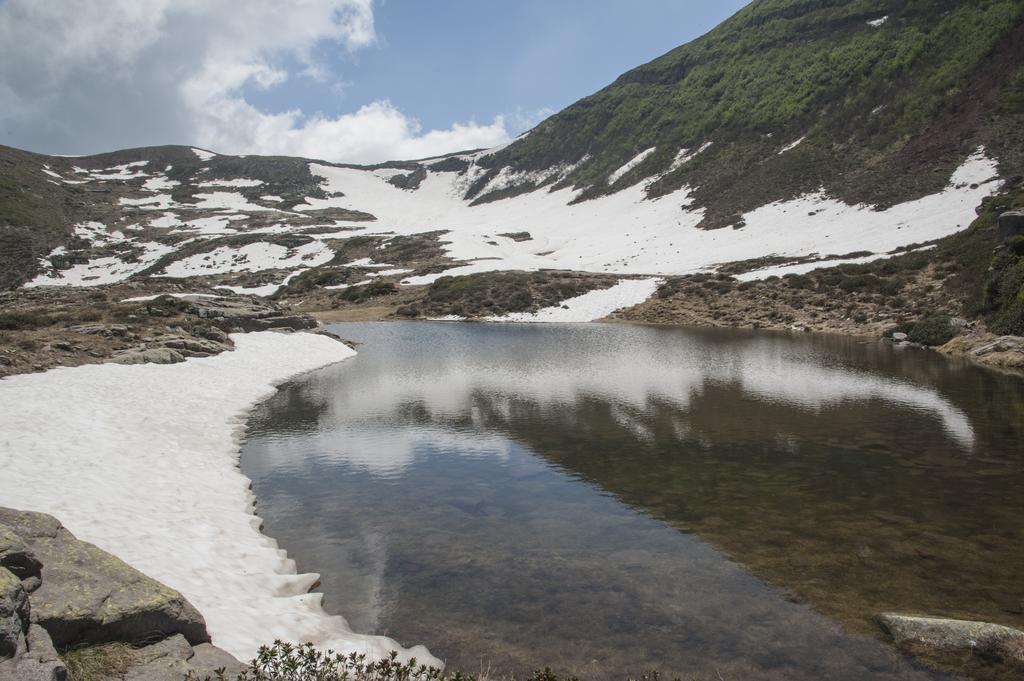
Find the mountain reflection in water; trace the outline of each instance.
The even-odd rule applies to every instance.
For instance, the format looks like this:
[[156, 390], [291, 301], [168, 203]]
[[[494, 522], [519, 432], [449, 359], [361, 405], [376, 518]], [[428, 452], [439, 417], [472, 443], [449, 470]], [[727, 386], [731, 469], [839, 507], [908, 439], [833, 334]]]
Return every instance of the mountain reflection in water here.
[[1024, 563], [1021, 382], [923, 352], [901, 352], [881, 344], [829, 337], [607, 325], [557, 326], [381, 323], [337, 325], [333, 331], [362, 344], [359, 357], [288, 386], [254, 413], [242, 457], [268, 529], [303, 569], [322, 573], [326, 606], [349, 619], [355, 629], [426, 645], [453, 668], [521, 673], [545, 665], [590, 678], [622, 678], [655, 667], [674, 675], [729, 679], [934, 678], [874, 640], [873, 614], [891, 610], [985, 619], [1022, 627], [1022, 590], [1015, 568]]

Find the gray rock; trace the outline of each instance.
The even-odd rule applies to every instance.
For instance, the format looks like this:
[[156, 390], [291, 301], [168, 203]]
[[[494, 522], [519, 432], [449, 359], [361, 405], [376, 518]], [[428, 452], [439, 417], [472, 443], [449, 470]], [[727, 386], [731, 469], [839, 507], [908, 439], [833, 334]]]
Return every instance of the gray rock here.
[[974, 651], [1003, 661], [1024, 664], [1024, 631], [992, 623], [890, 613], [884, 613], [878, 616], [879, 623], [897, 644], [918, 644], [941, 651]]
[[219, 343], [226, 343], [228, 340], [228, 335], [222, 330], [213, 326], [209, 327], [197, 326], [192, 331], [193, 335], [199, 337]]
[[27, 631], [30, 614], [30, 607], [28, 596], [23, 587], [19, 578], [5, 568], [0, 568], [0, 657], [12, 657], [20, 653], [25, 645], [25, 635]]
[[1013, 336], [1002, 336], [989, 343], [986, 343], [975, 348], [969, 354], [980, 357], [995, 352], [1024, 352], [1024, 338]]
[[25, 681], [66, 681], [68, 675], [66, 667], [57, 652], [47, 632], [41, 627], [37, 625], [30, 625], [27, 638], [28, 650], [18, 658], [16, 667], [21, 679]]
[[148, 664], [159, 659], [189, 660], [194, 654], [191, 644], [180, 634], [175, 634], [156, 643], [140, 648], [134, 652], [139, 666]]
[[210, 641], [203, 618], [181, 594], [144, 575], [114, 556], [89, 543], [78, 540], [51, 516], [0, 508], [0, 523], [17, 533], [43, 565], [43, 583], [32, 595], [31, 621], [45, 628], [58, 647], [114, 641], [136, 642], [149, 639], [156, 635], [167, 636], [180, 633], [193, 645]]
[[1001, 214], [998, 220], [998, 235], [1000, 241], [1006, 241], [1012, 237], [1024, 235], [1024, 211], [1011, 211]]
[[272, 329], [285, 329], [300, 330], [317, 328], [318, 324], [315, 319], [305, 315], [284, 315], [280, 316], [268, 317], [254, 319], [238, 320], [239, 325], [246, 331], [260, 331]]
[[155, 348], [138, 351], [130, 351], [112, 358], [109, 362], [129, 365], [150, 363], [159, 364], [171, 364], [185, 361], [184, 357], [181, 353], [169, 348]]
[[192, 648], [182, 635], [176, 635], [154, 644], [137, 650], [135, 654], [137, 661], [125, 674], [124, 681], [183, 681], [190, 672], [200, 679], [208, 677], [214, 678], [217, 669], [224, 668], [227, 678], [233, 678], [247, 667], [226, 652], [206, 642]]
[[[21, 580], [27, 591], [33, 591], [41, 574], [41, 563], [28, 548], [24, 541], [10, 528], [0, 525], [0, 567], [7, 569]], [[26, 580], [35, 580], [31, 582], [26, 584]]]
[[900, 342], [908, 340], [908, 334], [901, 332], [896, 332], [892, 334], [892, 338], [894, 342]]
[[201, 644], [193, 648], [194, 655], [189, 662], [199, 677], [203, 678], [208, 675], [212, 677], [218, 669], [223, 668], [227, 678], [232, 679], [248, 667], [225, 651], [211, 644]]
[[183, 351], [189, 353], [194, 353], [217, 354], [229, 349], [226, 345], [205, 339], [174, 337], [159, 340], [164, 347], [171, 348], [178, 351]]

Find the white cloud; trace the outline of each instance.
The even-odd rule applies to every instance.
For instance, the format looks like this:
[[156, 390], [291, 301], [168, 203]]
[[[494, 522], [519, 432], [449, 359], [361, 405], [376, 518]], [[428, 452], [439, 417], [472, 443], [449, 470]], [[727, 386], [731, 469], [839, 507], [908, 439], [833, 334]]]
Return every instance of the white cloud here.
[[229, 0], [5, 0], [0, 7], [0, 141], [41, 151], [83, 153], [143, 144], [177, 143], [194, 144], [226, 153], [266, 153], [300, 155], [357, 163], [433, 155], [449, 151], [500, 144], [509, 138], [501, 116], [489, 124], [457, 123], [446, 130], [422, 130], [418, 123], [384, 100], [333, 118], [296, 110], [281, 113], [262, 110], [246, 99], [246, 91], [271, 89], [296, 76], [322, 82], [327, 95], [333, 95], [328, 66], [315, 59], [316, 48], [327, 45], [354, 51], [376, 44], [372, 0], [247, 0], [244, 4]]

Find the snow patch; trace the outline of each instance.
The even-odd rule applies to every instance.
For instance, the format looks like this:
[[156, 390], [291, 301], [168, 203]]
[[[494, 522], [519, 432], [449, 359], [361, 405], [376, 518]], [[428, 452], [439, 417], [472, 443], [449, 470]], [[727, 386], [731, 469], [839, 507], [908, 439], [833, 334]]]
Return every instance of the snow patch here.
[[777, 155], [782, 155], [800, 145], [806, 138], [806, 135], [789, 144], [784, 147], [777, 152]]
[[236, 187], [240, 188], [261, 186], [265, 183], [261, 180], [240, 178], [234, 179], [217, 179], [200, 182], [197, 186], [202, 187]]
[[205, 162], [218, 155], [215, 153], [201, 149], [195, 148], [191, 148], [191, 150], [201, 161]]
[[679, 151], [674, 159], [670, 168], [670, 172], [675, 170], [689, 162], [712, 146], [713, 143], [709, 141], [704, 143], [697, 149], [691, 153], [688, 148], [684, 148]]
[[206, 253], [199, 253], [174, 262], [166, 267], [165, 274], [170, 277], [185, 277], [238, 272], [256, 272], [272, 269], [287, 269], [300, 266], [313, 267], [327, 262], [334, 257], [334, 251], [320, 241], [314, 241], [290, 250], [283, 246], [267, 242], [258, 242], [236, 247], [230, 246], [222, 246]]
[[658, 277], [646, 279], [624, 280], [607, 289], [594, 290], [564, 301], [559, 305], [542, 309], [535, 313], [510, 313], [505, 315], [488, 317], [486, 321], [503, 322], [588, 322], [603, 318], [620, 309], [637, 305], [653, 295], [661, 281]]
[[652, 147], [639, 153], [629, 161], [620, 167], [609, 176], [607, 183], [612, 186], [620, 179], [640, 164], [656, 151], [657, 147]]
[[870, 20], [866, 23], [875, 28], [880, 27], [888, 21], [889, 16], [887, 15], [880, 18], [874, 20]]
[[[321, 608], [322, 595], [308, 592], [318, 575], [296, 574], [295, 565], [271, 539], [260, 534], [249, 481], [238, 469], [239, 441], [246, 411], [290, 377], [352, 357], [355, 351], [322, 335], [255, 333], [232, 336], [236, 350], [175, 365], [92, 365], [10, 377], [0, 382], [0, 467], [4, 472], [0, 504], [55, 515], [79, 538], [95, 544], [183, 594], [203, 614], [214, 643], [244, 661], [254, 656], [259, 646], [276, 639], [380, 656], [401, 646], [388, 638], [353, 634], [342, 617], [327, 615]], [[430, 664], [440, 665], [422, 645], [404, 652]]]

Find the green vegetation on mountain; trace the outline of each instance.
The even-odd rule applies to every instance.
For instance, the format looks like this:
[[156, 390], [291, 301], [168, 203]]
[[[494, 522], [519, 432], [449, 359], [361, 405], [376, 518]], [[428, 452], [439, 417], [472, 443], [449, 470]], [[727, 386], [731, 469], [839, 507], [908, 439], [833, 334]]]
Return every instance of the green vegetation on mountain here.
[[65, 241], [70, 231], [65, 216], [68, 202], [73, 197], [64, 188], [53, 184], [40, 168], [46, 157], [14, 149], [0, 147], [0, 291], [16, 286], [31, 278], [35, 273], [38, 259]]
[[[556, 185], [582, 187], [581, 201], [662, 174], [646, 191], [655, 197], [687, 185], [693, 188], [695, 204], [708, 208], [705, 227], [732, 225], [738, 212], [824, 186], [833, 194], [851, 201], [890, 204], [942, 189], [954, 168], [980, 145], [1000, 160], [1003, 176], [1019, 174], [1024, 166], [1024, 1], [1012, 0], [756, 0], [712, 32], [618, 78], [614, 83], [544, 121], [524, 138], [484, 160], [491, 170], [470, 189], [475, 198], [502, 166], [531, 172], [584, 161]], [[656, 150], [609, 187], [608, 177], [641, 151]], [[681, 149], [696, 151], [711, 144], [685, 164], [676, 162]]]

